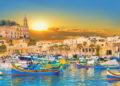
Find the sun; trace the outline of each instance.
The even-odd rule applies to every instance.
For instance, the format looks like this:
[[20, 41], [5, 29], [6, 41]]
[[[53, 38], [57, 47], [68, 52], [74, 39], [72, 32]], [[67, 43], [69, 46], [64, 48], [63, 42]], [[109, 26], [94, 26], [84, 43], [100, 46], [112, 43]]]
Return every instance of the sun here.
[[37, 23], [33, 25], [32, 28], [34, 30], [40, 31], [44, 31], [48, 29], [48, 25], [44, 23]]

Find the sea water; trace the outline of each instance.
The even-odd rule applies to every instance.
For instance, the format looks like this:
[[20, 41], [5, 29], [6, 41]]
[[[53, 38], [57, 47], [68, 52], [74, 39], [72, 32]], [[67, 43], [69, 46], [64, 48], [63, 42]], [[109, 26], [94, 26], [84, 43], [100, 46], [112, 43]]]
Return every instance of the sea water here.
[[0, 86], [120, 86], [120, 81], [109, 81], [107, 80], [107, 76], [106, 74], [107, 70], [103, 70], [91, 68], [78, 68], [75, 66], [70, 66], [64, 69], [64, 74], [55, 75], [51, 75], [47, 76], [49, 75], [32, 76], [11, 76], [11, 70], [4, 69], [0, 69], [4, 74], [4, 76], [0, 76]]

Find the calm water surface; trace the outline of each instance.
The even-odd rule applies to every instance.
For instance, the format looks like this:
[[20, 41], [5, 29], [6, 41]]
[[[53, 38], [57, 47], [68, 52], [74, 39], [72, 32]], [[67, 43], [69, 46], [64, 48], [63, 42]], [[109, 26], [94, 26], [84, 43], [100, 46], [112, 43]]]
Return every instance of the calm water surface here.
[[0, 69], [6, 74], [4, 76], [0, 76], [0, 86], [120, 86], [120, 81], [108, 81], [107, 78], [106, 74], [106, 70], [97, 70], [93, 68], [86, 69], [84, 68], [77, 68], [73, 66], [69, 66], [69, 67], [65, 69], [64, 74], [49, 76], [16, 76], [12, 77], [11, 75], [11, 71], [7, 70]]

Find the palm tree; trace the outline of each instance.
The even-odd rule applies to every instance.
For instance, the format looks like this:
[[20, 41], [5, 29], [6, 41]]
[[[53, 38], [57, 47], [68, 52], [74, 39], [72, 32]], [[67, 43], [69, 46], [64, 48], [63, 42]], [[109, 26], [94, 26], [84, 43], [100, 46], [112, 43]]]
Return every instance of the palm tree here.
[[3, 53], [7, 51], [7, 49], [6, 45], [1, 45], [0, 48], [0, 52]]
[[100, 46], [98, 44], [96, 47], [96, 56], [100, 56]]

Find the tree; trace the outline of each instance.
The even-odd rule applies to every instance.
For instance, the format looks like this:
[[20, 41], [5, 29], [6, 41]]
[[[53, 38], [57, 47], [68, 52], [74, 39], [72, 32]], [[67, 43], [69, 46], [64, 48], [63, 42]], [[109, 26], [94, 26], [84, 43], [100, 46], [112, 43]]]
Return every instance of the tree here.
[[77, 54], [75, 54], [74, 56], [73, 54], [73, 59], [78, 59]]
[[5, 25], [5, 20], [1, 20], [0, 22], [0, 26]]
[[1, 20], [0, 22], [0, 26], [8, 26], [19, 25], [19, 24], [14, 21], [6, 20]]
[[100, 46], [98, 44], [96, 47], [96, 56], [100, 56]]
[[32, 39], [30, 39], [28, 43], [29, 46], [34, 45], [36, 45], [36, 41]]
[[0, 52], [4, 53], [5, 52], [7, 51], [6, 45], [1, 45], [0, 48]]

